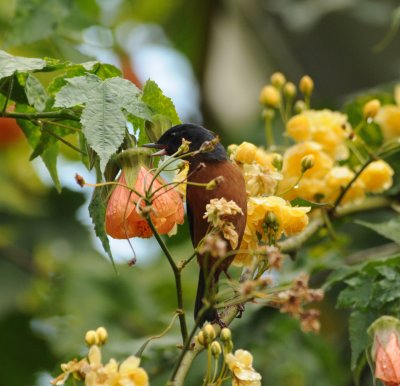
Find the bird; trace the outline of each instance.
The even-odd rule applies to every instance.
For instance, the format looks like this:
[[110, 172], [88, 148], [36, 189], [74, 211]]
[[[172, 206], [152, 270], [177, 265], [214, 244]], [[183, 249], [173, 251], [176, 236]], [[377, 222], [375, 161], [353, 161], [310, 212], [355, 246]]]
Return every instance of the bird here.
[[[223, 145], [218, 140], [212, 151], [197, 152], [205, 142], [214, 140], [216, 136], [213, 132], [199, 125], [188, 123], [184, 123], [172, 127], [163, 133], [155, 143], [146, 144], [143, 146], [159, 149], [156, 155], [172, 155], [176, 153], [181, 145], [183, 139], [190, 142], [186, 153], [191, 153], [185, 159], [189, 164], [186, 193], [186, 208], [192, 245], [196, 248], [207, 233], [210, 225], [204, 217], [206, 206], [212, 199], [224, 198], [228, 201], [233, 200], [241, 209], [242, 213], [230, 216], [229, 219], [233, 224], [238, 235], [238, 247], [242, 239], [246, 224], [247, 212], [247, 197], [244, 177], [239, 167], [231, 162]], [[215, 322], [222, 322], [216, 309], [212, 306], [198, 315], [204, 306], [204, 299], [216, 294], [218, 290], [218, 281], [222, 271], [229, 277], [227, 270], [234, 258], [233, 254], [221, 261], [207, 253], [197, 253], [197, 259], [200, 269], [194, 311], [195, 321], [200, 325], [206, 321]], [[207, 191], [203, 185], [218, 177], [220, 181], [214, 189]], [[227, 242], [228, 251], [232, 250], [229, 242]]]

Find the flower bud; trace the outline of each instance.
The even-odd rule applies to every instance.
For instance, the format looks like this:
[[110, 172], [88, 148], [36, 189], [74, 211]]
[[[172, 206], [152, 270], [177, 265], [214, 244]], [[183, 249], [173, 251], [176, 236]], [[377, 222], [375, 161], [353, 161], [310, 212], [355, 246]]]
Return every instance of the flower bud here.
[[269, 211], [266, 216], [265, 222], [268, 227], [273, 227], [277, 222], [277, 217], [275, 213], [271, 211]]
[[97, 345], [99, 342], [98, 336], [95, 330], [90, 330], [86, 332], [85, 337], [85, 341], [88, 346], [90, 346]]
[[207, 323], [202, 329], [206, 343], [210, 343], [215, 339], [216, 335], [214, 328], [210, 323]]
[[311, 77], [307, 75], [306, 75], [301, 78], [299, 85], [300, 90], [304, 95], [309, 96], [311, 95], [314, 88], [314, 83]]
[[303, 173], [313, 167], [315, 162], [315, 158], [313, 154], [308, 154], [301, 159], [301, 172]]
[[260, 103], [263, 105], [275, 108], [278, 108], [281, 102], [281, 98], [280, 93], [276, 88], [270, 85], [267, 85], [262, 89], [259, 98]]
[[79, 174], [75, 174], [75, 178], [76, 182], [80, 187], [84, 187], [85, 183], [86, 183], [84, 178], [80, 175]]
[[206, 344], [206, 343], [203, 331], [202, 330], [198, 333], [197, 338], [197, 340], [200, 345], [205, 346]]
[[294, 109], [295, 113], [299, 114], [306, 110], [308, 108], [303, 100], [298, 100], [294, 105]]
[[100, 327], [96, 329], [96, 334], [98, 338], [99, 345], [104, 345], [106, 342], [108, 338], [108, 334], [107, 330], [103, 327]]
[[223, 176], [219, 176], [215, 178], [208, 182], [206, 186], [206, 190], [212, 190], [214, 189], [224, 181], [224, 177]]
[[286, 83], [283, 89], [283, 91], [284, 95], [288, 98], [293, 98], [296, 94], [297, 90], [295, 85], [291, 82], [287, 82], [289, 83]]
[[275, 115], [275, 111], [273, 109], [269, 108], [264, 108], [262, 112], [262, 117], [265, 119], [271, 120], [273, 119]]
[[220, 336], [221, 341], [226, 342], [230, 340], [231, 340], [232, 336], [231, 331], [229, 328], [224, 327], [221, 331]]
[[275, 87], [279, 89], [286, 83], [286, 79], [284, 75], [280, 72], [276, 72], [272, 74], [270, 78], [271, 84]]
[[217, 341], [213, 341], [210, 347], [212, 355], [216, 358], [221, 354], [222, 350], [220, 343]]
[[366, 119], [370, 118], [374, 118], [377, 114], [381, 106], [381, 102], [377, 99], [372, 99], [364, 105], [363, 110], [363, 115]]
[[283, 163], [283, 156], [277, 153], [274, 156], [273, 160], [272, 158], [272, 165], [279, 171], [283, 170], [282, 169]]
[[189, 150], [191, 142], [186, 140], [183, 137], [182, 142], [182, 143], [178, 149], [177, 153], [179, 154], [183, 154], [189, 152]]

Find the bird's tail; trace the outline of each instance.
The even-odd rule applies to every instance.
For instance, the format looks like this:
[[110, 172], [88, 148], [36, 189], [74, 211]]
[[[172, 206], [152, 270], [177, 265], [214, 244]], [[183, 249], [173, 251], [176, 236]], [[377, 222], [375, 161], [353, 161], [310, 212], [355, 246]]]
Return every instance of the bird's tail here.
[[205, 305], [204, 300], [205, 297], [212, 298], [217, 291], [217, 283], [215, 278], [211, 278], [207, 284], [207, 279], [203, 268], [200, 268], [199, 273], [197, 292], [196, 296], [194, 312], [194, 317], [196, 322], [200, 327], [206, 320], [211, 322], [217, 320], [218, 316], [217, 310], [213, 307], [208, 308], [207, 310], [203, 311]]

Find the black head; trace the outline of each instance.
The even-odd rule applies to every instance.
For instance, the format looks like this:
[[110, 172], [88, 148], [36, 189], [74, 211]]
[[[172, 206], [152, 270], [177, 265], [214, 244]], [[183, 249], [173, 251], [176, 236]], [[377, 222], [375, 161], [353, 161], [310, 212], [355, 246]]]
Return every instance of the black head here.
[[[171, 155], [177, 152], [182, 143], [182, 139], [190, 141], [189, 152], [192, 152], [198, 150], [204, 142], [209, 141], [215, 138], [215, 134], [201, 126], [193, 124], [181, 124], [172, 127], [164, 133], [162, 135], [155, 144], [149, 144], [146, 146], [164, 149], [164, 154]], [[202, 161], [213, 160], [217, 161], [227, 159], [226, 151], [222, 145], [219, 142], [212, 151], [204, 153], [200, 153], [193, 157], [197, 160]]]

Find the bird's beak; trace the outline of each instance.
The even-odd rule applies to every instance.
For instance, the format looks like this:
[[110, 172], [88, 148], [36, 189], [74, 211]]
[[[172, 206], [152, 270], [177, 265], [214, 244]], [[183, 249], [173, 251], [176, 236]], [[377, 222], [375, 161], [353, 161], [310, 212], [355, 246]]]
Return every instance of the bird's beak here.
[[160, 150], [152, 154], [152, 156], [160, 156], [167, 155], [167, 151], [166, 150], [167, 146], [162, 144], [152, 143], [142, 144], [141, 146], [149, 148], [160, 149]]

